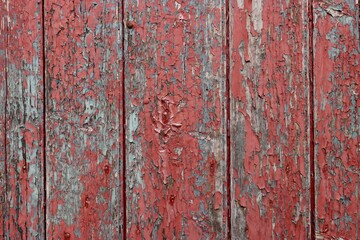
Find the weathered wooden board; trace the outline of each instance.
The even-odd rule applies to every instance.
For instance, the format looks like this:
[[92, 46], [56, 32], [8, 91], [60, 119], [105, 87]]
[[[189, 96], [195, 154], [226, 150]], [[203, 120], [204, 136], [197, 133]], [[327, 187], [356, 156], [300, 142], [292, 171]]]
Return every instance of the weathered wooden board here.
[[230, 78], [231, 172], [231, 225], [233, 239], [310, 239], [310, 214], [309, 131], [309, 121], [308, 38], [308, 6], [305, 0], [288, 1], [232, 0], [230, 4]]
[[122, 38], [120, 9], [121, 5], [115, 0], [100, 1], [62, 0], [50, 0], [45, 2], [46, 74], [46, 151], [46, 177], [47, 207], [46, 211], [47, 231], [47, 238], [52, 239], [116, 239], [121, 238], [122, 214], [122, 163], [120, 159], [121, 152], [120, 145], [122, 120], [121, 113], [121, 89], [122, 71], [121, 56], [122, 52], [121, 43]]
[[3, 217], [4, 223], [5, 239], [44, 239], [44, 210], [43, 203], [44, 199], [43, 134], [43, 73], [42, 50], [42, 9], [41, 1], [33, 1], [19, 0], [19, 1], [6, 1], [7, 19], [6, 80], [7, 85], [6, 96], [6, 165], [6, 198], [5, 203], [6, 213]]
[[226, 183], [226, 133], [225, 110], [225, 5], [223, 1], [135, 1], [125, 1], [125, 16], [128, 27], [125, 36], [126, 65], [125, 69], [126, 91], [126, 152], [127, 236], [131, 239], [227, 239], [227, 227], [226, 204], [227, 200]]
[[359, 8], [358, 1], [336, 1], [316, 1], [314, 5], [314, 56], [315, 122], [316, 190], [316, 224], [317, 236], [329, 239], [359, 239], [360, 223], [360, 204], [359, 193], [360, 181], [359, 177], [360, 145], [360, 60], [359, 15]]
[[359, 239], [360, 217], [359, 191], [360, 129], [360, 43], [359, 2], [347, 0], [316, 1], [244, 0], [181, 1], [87, 0], [10, 1], [2, 0], [0, 7], [0, 239], [195, 239]]
[[7, 11], [5, 2], [1, 0], [0, 5], [0, 67], [0, 238], [3, 239], [5, 232], [5, 222], [7, 214], [6, 193], [6, 148], [5, 144], [6, 132], [5, 122], [6, 102], [6, 62], [7, 40], [7, 23], [8, 19], [7, 17], [8, 13]]

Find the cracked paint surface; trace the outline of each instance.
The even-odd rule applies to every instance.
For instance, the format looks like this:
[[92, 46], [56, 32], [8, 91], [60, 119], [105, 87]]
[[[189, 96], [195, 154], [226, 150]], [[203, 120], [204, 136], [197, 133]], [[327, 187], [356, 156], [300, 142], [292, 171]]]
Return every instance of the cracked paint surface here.
[[1, 84], [6, 80], [7, 85], [2, 87], [2, 98], [6, 93], [6, 101], [2, 103], [2, 118], [6, 113], [6, 121], [1, 133], [6, 128], [6, 152], [3, 147], [1, 154], [5, 154], [6, 159], [1, 159], [1, 164], [6, 174], [6, 179], [1, 178], [1, 182], [6, 180], [6, 186], [2, 191], [2, 204], [3, 236], [7, 239], [25, 239], [44, 238], [44, 210], [43, 206], [44, 192], [43, 179], [44, 175], [43, 168], [43, 134], [43, 110], [42, 45], [42, 32], [41, 23], [42, 19], [41, 2], [35, 3], [20, 0], [15, 2], [11, 1], [2, 1], [2, 31], [6, 29], [5, 37], [6, 51], [5, 74]]
[[[94, 0], [50, 1], [0, 0], [0, 237], [6, 239], [310, 239], [359, 239], [359, 200], [360, 118], [359, 85], [360, 74], [359, 2], [355, 0], [312, 1], [308, 0], [238, 0], [142, 1]], [[315, 164], [315, 182], [311, 181], [311, 163]]]
[[359, 172], [360, 150], [360, 68], [359, 5], [352, 1], [315, 1], [314, 6], [314, 70], [315, 92], [315, 131], [316, 189], [316, 232], [318, 238], [335, 239], [359, 239], [360, 217], [359, 189], [360, 185]]
[[261, 239], [265, 236], [270, 239], [310, 239], [309, 150], [309, 121], [308, 96], [309, 92], [308, 67], [307, 1], [257, 1], [230, 1], [230, 52], [231, 56], [230, 75], [231, 173], [231, 221], [232, 235], [245, 239]]
[[119, 160], [121, 152], [120, 145], [121, 107], [120, 103], [121, 81], [121, 18], [119, 11], [120, 6], [117, 1], [67, 1], [46, 1], [45, 5], [46, 49], [46, 123], [47, 153], [46, 157], [47, 225], [47, 237], [53, 239], [113, 239], [120, 238], [120, 229], [122, 222], [122, 197], [121, 172], [122, 164]]
[[224, 44], [225, 24], [224, 20], [225, 14], [224, 1], [152, 1], [148, 2], [134, 1], [125, 1], [126, 20], [134, 22], [134, 28], [126, 30], [126, 75], [127, 157], [126, 161], [127, 199], [127, 235], [129, 239], [226, 239], [227, 224], [226, 211], [226, 171], [225, 104], [225, 53]]

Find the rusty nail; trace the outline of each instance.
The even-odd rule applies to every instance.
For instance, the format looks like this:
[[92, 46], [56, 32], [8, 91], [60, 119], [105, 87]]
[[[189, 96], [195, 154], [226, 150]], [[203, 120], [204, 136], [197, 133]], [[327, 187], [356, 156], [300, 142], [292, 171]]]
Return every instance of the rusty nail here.
[[89, 197], [86, 197], [85, 202], [85, 207], [89, 207], [90, 201]]
[[173, 195], [171, 195], [170, 198], [170, 204], [173, 205], [175, 200], [175, 196]]
[[104, 171], [106, 174], [109, 173], [109, 166], [106, 164], [104, 167]]
[[132, 21], [127, 21], [126, 26], [128, 27], [126, 28], [132, 29], [134, 27], [135, 23]]
[[65, 239], [70, 239], [71, 236], [70, 233], [66, 232], [64, 234]]

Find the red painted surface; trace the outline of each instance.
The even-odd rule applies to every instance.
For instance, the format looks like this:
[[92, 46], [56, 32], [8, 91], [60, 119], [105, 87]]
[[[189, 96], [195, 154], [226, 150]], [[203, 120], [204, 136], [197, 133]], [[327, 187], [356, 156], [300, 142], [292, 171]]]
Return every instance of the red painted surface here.
[[122, 221], [122, 179], [121, 174], [122, 164], [119, 160], [121, 151], [119, 138], [122, 123], [120, 114], [121, 108], [120, 96], [122, 76], [121, 61], [121, 18], [119, 14], [120, 6], [117, 1], [53, 1], [45, 1], [46, 81], [46, 150], [46, 167], [47, 207], [46, 211], [47, 225], [46, 234], [49, 239], [67, 238], [86, 239], [116, 239], [121, 237], [120, 229]]
[[127, 234], [128, 239], [170, 238], [174, 239], [187, 238], [226, 239], [227, 229], [226, 205], [227, 201], [226, 187], [225, 90], [223, 81], [225, 77], [225, 50], [223, 37], [225, 33], [225, 7], [222, 2], [188, 1], [149, 2], [125, 1], [126, 20], [134, 25], [132, 29], [127, 29], [125, 37], [126, 65], [125, 79], [126, 85], [126, 131], [127, 140], [126, 144]]
[[0, 237], [6, 239], [275, 239], [359, 239], [359, 200], [360, 108], [359, 95], [360, 73], [359, 6], [358, 1], [262, 0], [164, 1], [76, 0], [46, 1], [2, 0], [0, 4], [0, 223]]
[[4, 237], [8, 239], [44, 238], [44, 209], [43, 205], [44, 195], [43, 179], [44, 175], [43, 168], [42, 133], [44, 132], [43, 125], [43, 93], [42, 38], [43, 34], [41, 23], [42, 19], [41, 2], [31, 2], [19, 0], [15, 2], [11, 1], [2, 2], [5, 19], [2, 26], [7, 29], [5, 36], [6, 40], [6, 54], [5, 71], [6, 87], [2, 88], [5, 92], [6, 98], [4, 106], [6, 119], [4, 128], [6, 132], [5, 163], [3, 168], [6, 174], [6, 186], [4, 190], [5, 195], [2, 204], [5, 214], [3, 215]]
[[310, 238], [309, 151], [309, 120], [308, 97], [309, 91], [308, 68], [308, 49], [307, 8], [306, 1], [241, 1], [231, 1], [230, 24], [231, 69], [230, 94], [231, 156], [232, 236], [238, 236], [242, 239], [261, 239], [265, 238], [284, 239], [306, 239]]
[[360, 223], [359, 183], [360, 139], [360, 117], [359, 113], [360, 105], [360, 72], [359, 5], [355, 5], [355, 1], [333, 1], [329, 3], [325, 1], [317, 1], [314, 5], [314, 71], [315, 93], [315, 124], [316, 188], [316, 228], [318, 236], [330, 239], [359, 239]]

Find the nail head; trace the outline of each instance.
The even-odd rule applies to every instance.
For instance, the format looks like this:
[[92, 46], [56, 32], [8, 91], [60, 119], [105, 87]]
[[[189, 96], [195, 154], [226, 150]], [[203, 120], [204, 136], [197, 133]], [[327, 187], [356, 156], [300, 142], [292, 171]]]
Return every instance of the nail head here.
[[126, 28], [132, 29], [134, 27], [135, 23], [132, 21], [127, 21], [126, 26], [128, 27]]

